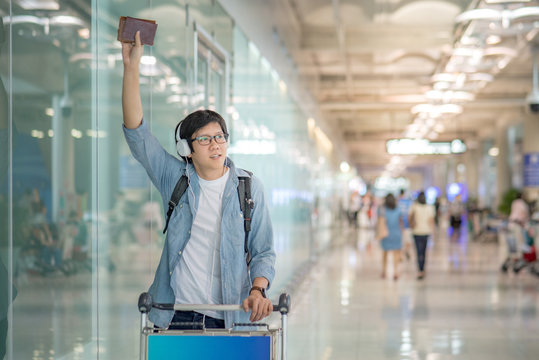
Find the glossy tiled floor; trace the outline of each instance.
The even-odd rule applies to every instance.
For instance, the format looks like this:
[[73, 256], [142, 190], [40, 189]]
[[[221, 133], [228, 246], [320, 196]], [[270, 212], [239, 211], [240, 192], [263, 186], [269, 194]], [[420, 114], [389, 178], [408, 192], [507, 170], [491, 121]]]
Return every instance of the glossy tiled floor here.
[[[518, 275], [500, 273], [499, 268], [506, 253], [505, 244], [468, 242], [465, 235], [457, 241], [450, 241], [443, 230], [429, 245], [427, 260], [427, 277], [422, 281], [416, 280], [415, 256], [401, 263], [399, 281], [392, 280], [394, 270], [390, 268], [386, 279], [381, 279], [381, 252], [378, 244], [372, 240], [372, 231], [342, 228], [328, 233], [316, 231], [317, 241], [324, 242], [320, 237], [332, 239], [329, 250], [323, 252], [313, 270], [298, 287], [292, 287], [292, 311], [289, 317], [288, 360], [420, 359], [425, 360], [450, 359], [496, 360], [507, 359], [539, 359], [539, 279], [524, 270]], [[51, 360], [138, 359], [138, 313], [134, 302], [143, 287], [149, 284], [160, 250], [158, 246], [143, 248], [137, 247], [131, 252], [127, 247], [115, 256], [117, 263], [124, 266], [110, 273], [102, 263], [96, 273], [83, 272], [70, 277], [61, 276], [43, 277], [21, 274], [18, 282], [19, 294], [14, 304], [13, 359]], [[276, 298], [278, 290], [273, 289], [269, 294]], [[274, 315], [270, 323], [278, 323], [278, 316]], [[99, 293], [91, 291], [99, 282]], [[292, 258], [299, 253], [292, 251], [287, 255]]]
[[524, 270], [518, 275], [500, 273], [499, 267], [505, 255], [505, 244], [468, 242], [465, 233], [458, 241], [450, 241], [444, 233], [429, 243], [427, 259], [427, 277], [422, 281], [416, 280], [415, 256], [400, 265], [400, 278], [394, 282], [391, 268], [386, 279], [381, 278], [381, 252], [369, 231], [345, 230], [342, 243], [325, 254], [305, 282], [301, 285], [293, 299], [293, 310], [289, 317], [289, 341], [288, 352], [290, 360], [421, 359], [490, 359], [539, 359], [539, 279]]

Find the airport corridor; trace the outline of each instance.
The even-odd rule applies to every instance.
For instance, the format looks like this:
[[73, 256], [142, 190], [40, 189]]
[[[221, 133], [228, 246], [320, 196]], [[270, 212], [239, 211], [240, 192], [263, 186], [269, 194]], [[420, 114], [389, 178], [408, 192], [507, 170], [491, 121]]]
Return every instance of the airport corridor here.
[[525, 269], [518, 275], [500, 273], [499, 268], [506, 254], [505, 244], [469, 242], [465, 234], [457, 241], [451, 241], [443, 230], [427, 247], [426, 277], [421, 281], [416, 279], [415, 254], [410, 260], [402, 259], [399, 280], [394, 281], [391, 270], [385, 279], [381, 279], [381, 250], [370, 231], [349, 229], [344, 232], [342, 242], [321, 258], [312, 272], [297, 291], [292, 303], [293, 309], [289, 319], [289, 360], [325, 360], [418, 359], [426, 360], [457, 359], [491, 360], [506, 359], [533, 359], [539, 356], [538, 330], [539, 280]]

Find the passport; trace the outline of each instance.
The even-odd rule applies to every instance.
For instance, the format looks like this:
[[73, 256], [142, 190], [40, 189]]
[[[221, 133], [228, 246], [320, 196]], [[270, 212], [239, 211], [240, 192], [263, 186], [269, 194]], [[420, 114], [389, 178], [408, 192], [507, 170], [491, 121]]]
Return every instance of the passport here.
[[127, 42], [131, 43], [135, 41], [135, 35], [136, 31], [140, 31], [140, 38], [142, 44], [153, 45], [156, 32], [157, 28], [157, 24], [155, 20], [151, 20], [135, 18], [126, 16], [121, 16], [119, 24], [117, 41], [118, 40], [122, 42]]

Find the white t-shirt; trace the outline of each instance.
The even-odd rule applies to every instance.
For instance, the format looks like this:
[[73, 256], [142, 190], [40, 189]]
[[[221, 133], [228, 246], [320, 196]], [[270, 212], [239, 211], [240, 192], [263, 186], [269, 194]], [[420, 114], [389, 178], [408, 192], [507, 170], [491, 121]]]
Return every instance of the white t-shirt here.
[[512, 221], [518, 222], [522, 224], [527, 222], [529, 217], [529, 208], [525, 201], [524, 200], [519, 198], [514, 200], [511, 205], [511, 210], [509, 218], [511, 222]]
[[412, 233], [415, 235], [430, 235], [432, 232], [431, 221], [434, 217], [434, 207], [430, 205], [426, 204], [421, 204], [414, 202], [411, 207], [409, 213], [409, 217], [413, 212], [415, 225], [412, 229]]
[[[222, 214], [222, 198], [227, 180], [229, 176], [229, 170], [219, 179], [209, 181], [199, 178], [201, 192], [197, 211], [192, 225], [191, 236], [184, 250], [181, 258], [171, 277], [171, 286], [174, 290], [176, 304], [222, 304], [221, 266], [220, 257], [221, 224]], [[220, 319], [224, 318], [223, 313], [214, 311], [197, 311], [208, 316]]]

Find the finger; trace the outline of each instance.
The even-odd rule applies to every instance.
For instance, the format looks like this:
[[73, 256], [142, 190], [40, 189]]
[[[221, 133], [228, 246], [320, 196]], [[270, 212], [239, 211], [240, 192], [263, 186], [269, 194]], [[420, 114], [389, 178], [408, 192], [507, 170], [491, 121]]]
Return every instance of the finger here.
[[248, 298], [246, 298], [243, 302], [243, 308], [246, 313], [249, 312], [249, 305]]
[[140, 31], [137, 31], [135, 35], [135, 45], [138, 47], [142, 46], [140, 38]]
[[251, 322], [253, 322], [257, 320], [259, 313], [258, 315], [259, 307], [259, 302], [257, 301], [253, 301], [252, 310], [252, 312], [250, 318]]
[[257, 312], [256, 313], [257, 306], [256, 302], [253, 302], [251, 309], [250, 321], [253, 322], [257, 319], [256, 318]]
[[266, 303], [266, 309], [265, 316], [263, 317], [267, 317], [271, 315], [273, 308], [272, 302], [268, 301]]
[[267, 318], [267, 300], [262, 300], [260, 303], [258, 310], [257, 319], [257, 321], [264, 319], [266, 316]]
[[129, 56], [130, 50], [131, 52], [132, 45], [129, 43], [123, 42], [121, 43], [122, 49], [122, 54], [124, 58]]
[[264, 306], [264, 310], [262, 316], [262, 318], [268, 317], [270, 313], [269, 309], [270, 309], [271, 302], [267, 299], [265, 299]]

